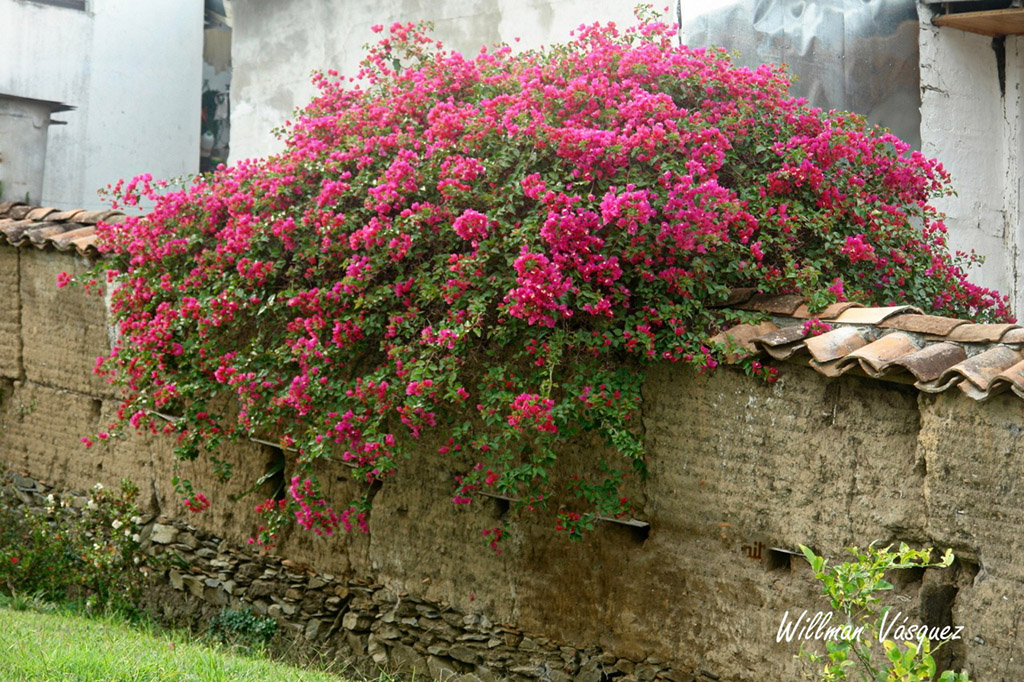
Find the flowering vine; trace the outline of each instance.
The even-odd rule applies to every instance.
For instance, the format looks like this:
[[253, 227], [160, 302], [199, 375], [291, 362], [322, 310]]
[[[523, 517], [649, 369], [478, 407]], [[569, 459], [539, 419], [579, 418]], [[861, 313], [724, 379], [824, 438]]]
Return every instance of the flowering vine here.
[[[397, 24], [369, 51], [355, 84], [331, 71], [314, 76], [319, 95], [280, 131], [287, 145], [279, 155], [220, 168], [177, 191], [143, 176], [113, 188], [116, 205], [152, 201], [148, 214], [97, 228], [104, 269], [117, 269], [111, 305], [120, 329], [120, 339], [97, 369], [124, 387], [121, 423], [176, 433], [182, 458], [213, 452], [222, 439], [274, 433], [293, 454], [286, 494], [259, 509], [327, 536], [340, 527], [368, 528], [369, 490], [394, 474], [404, 456], [423, 456], [425, 435], [440, 438], [442, 454], [464, 463], [452, 500], [466, 504], [483, 492], [513, 500], [517, 508], [554, 507], [558, 527], [575, 537], [599, 515], [619, 516], [629, 508], [622, 483], [643, 473], [643, 440], [638, 418], [644, 366], [665, 361], [713, 369], [724, 351], [706, 345], [710, 333], [752, 316], [722, 307], [732, 286], [805, 294], [815, 309], [846, 298], [874, 304], [911, 303], [937, 313], [1006, 319], [1007, 300], [966, 280], [973, 256], [948, 254], [942, 217], [928, 201], [951, 190], [943, 167], [854, 114], [820, 111], [788, 96], [788, 79], [779, 67], [738, 68], [723, 51], [679, 47], [672, 27], [646, 17], [636, 26], [582, 25], [569, 43], [516, 54], [506, 45], [468, 57], [444, 49], [413, 24]], [[551, 475], [561, 444], [590, 432], [601, 435], [609, 447], [582, 479], [563, 481]], [[348, 464], [368, 495], [356, 500], [323, 500], [313, 464], [325, 458]], [[753, 362], [747, 370], [773, 381], [777, 370]], [[151, 411], [176, 412], [180, 420], [157, 423]], [[189, 496], [189, 509], [206, 508], [206, 498]], [[493, 544], [504, 535], [500, 528], [483, 532]]]

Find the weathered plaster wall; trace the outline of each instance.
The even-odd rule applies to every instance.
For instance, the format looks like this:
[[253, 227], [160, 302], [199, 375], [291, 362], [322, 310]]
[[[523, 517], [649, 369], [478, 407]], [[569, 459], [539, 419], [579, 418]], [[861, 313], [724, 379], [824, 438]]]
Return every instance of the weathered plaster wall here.
[[[198, 171], [203, 39], [203, 0], [89, 0], [86, 12], [19, 0], [0, 2], [0, 93], [34, 99], [60, 102], [77, 108], [53, 117], [68, 124], [50, 126], [42, 197], [32, 197], [33, 203], [64, 208], [103, 208], [95, 192], [107, 184], [148, 171], [158, 178], [178, 177]], [[18, 153], [17, 149], [1, 149], [5, 155]]]
[[[86, 450], [78, 440], [105, 427], [117, 406], [106, 388], [88, 378], [94, 356], [106, 349], [101, 299], [44, 286], [71, 265], [72, 256], [3, 247], [0, 257], [20, 265], [14, 284], [0, 278], [0, 301], [27, 323], [8, 322], [1, 339], [0, 463], [60, 488], [86, 489], [98, 481], [111, 486], [126, 475], [141, 485], [146, 504], [161, 524], [194, 524], [178, 531], [216, 537], [216, 551], [171, 579], [204, 614], [230, 603], [253, 604], [287, 623], [295, 638], [370, 662], [417, 662], [464, 673], [492, 664], [514, 679], [565, 679], [554, 672], [599, 682], [601, 675], [672, 679], [797, 680], [796, 643], [775, 642], [783, 612], [826, 608], [802, 558], [768, 548], [794, 549], [799, 542], [837, 559], [846, 545], [900, 540], [952, 547], [960, 559], [956, 569], [915, 575], [899, 586], [900, 605], [912, 618], [965, 626], [967, 639], [945, 650], [979, 682], [1024, 678], [1016, 632], [1024, 598], [1024, 494], [1018, 481], [1024, 479], [1024, 402], [1004, 395], [979, 405], [955, 393], [926, 397], [908, 386], [852, 377], [828, 381], [806, 367], [784, 366], [778, 384], [768, 386], [726, 369], [703, 377], [675, 366], [654, 370], [645, 387], [644, 425], [649, 443], [650, 474], [639, 497], [650, 533], [604, 523], [584, 544], [573, 544], [551, 532], [551, 518], [513, 520], [507, 550], [499, 556], [486, 549], [479, 532], [504, 520], [499, 502], [480, 499], [467, 509], [448, 503], [457, 463], [441, 458], [410, 461], [375, 497], [369, 532], [319, 540], [299, 531], [283, 537], [278, 552], [343, 591], [373, 585], [355, 606], [323, 606], [321, 578], [282, 577], [288, 586], [269, 587], [252, 573], [281, 574], [281, 565], [246, 558], [244, 542], [255, 526], [250, 503], [226, 504], [241, 482], [219, 489], [205, 464], [183, 463], [181, 473], [217, 502], [202, 516], [184, 512], [169, 483], [174, 468], [170, 442], [158, 437], [129, 437]], [[433, 609], [492, 623], [488, 633], [456, 629], [428, 644], [420, 618]], [[274, 454], [265, 446], [239, 445], [222, 452], [244, 478], [262, 474]], [[87, 331], [44, 325], [79, 308]], [[501, 622], [511, 628], [513, 644], [487, 653]], [[352, 492], [341, 471], [330, 493], [343, 500]], [[404, 624], [388, 620], [411, 604], [424, 608]], [[587, 448], [568, 453], [568, 467]], [[313, 620], [325, 622], [308, 633], [303, 629]], [[66, 352], [57, 365], [43, 362]], [[747, 557], [759, 545], [761, 559]]]
[[15, 378], [19, 377], [21, 372], [20, 364], [21, 342], [19, 276], [19, 252], [14, 249], [0, 249], [0, 376]]
[[993, 38], [932, 25], [932, 10], [922, 4], [920, 11], [921, 114], [922, 150], [925, 155], [940, 159], [951, 175], [957, 195], [939, 200], [936, 204], [947, 214], [951, 248], [968, 252], [974, 250], [986, 257], [985, 265], [971, 279], [1009, 295], [1019, 317], [1024, 309], [1024, 284], [1020, 270], [1022, 227], [1020, 209], [1024, 132], [1021, 128], [1022, 100], [1021, 83], [1024, 72], [1024, 44], [1021, 37]]
[[231, 98], [232, 115], [231, 160], [263, 156], [282, 148], [270, 134], [294, 109], [307, 103], [315, 92], [309, 77], [314, 70], [333, 68], [348, 76], [355, 76], [364, 46], [379, 37], [371, 31], [371, 25], [423, 20], [434, 21], [434, 34], [450, 48], [474, 55], [482, 46], [505, 42], [524, 49], [565, 40], [571, 30], [584, 22], [615, 21], [627, 25], [632, 19], [633, 3], [610, 0], [477, 0], [454, 2], [430, 2], [423, 0], [383, 0], [379, 2], [324, 2], [320, 0], [250, 0], [235, 4], [232, 51], [233, 75]]

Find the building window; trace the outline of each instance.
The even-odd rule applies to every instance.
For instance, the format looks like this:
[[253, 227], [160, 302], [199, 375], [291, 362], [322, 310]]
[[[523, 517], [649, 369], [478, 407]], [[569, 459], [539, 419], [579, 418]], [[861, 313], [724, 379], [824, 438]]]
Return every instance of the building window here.
[[86, 0], [31, 0], [36, 4], [40, 4], [66, 8], [83, 11], [86, 11]]

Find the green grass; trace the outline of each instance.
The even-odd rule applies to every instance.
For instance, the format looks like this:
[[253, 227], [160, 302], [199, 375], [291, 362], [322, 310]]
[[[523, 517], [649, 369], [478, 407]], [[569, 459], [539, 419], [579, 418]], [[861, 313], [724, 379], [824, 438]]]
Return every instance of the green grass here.
[[49, 613], [0, 607], [0, 679], [5, 682], [92, 681], [114, 680], [127, 682], [178, 681], [223, 682], [277, 680], [312, 682], [339, 682], [342, 678], [325, 673], [303, 670], [258, 657], [248, 657], [202, 643], [183, 633], [158, 630], [152, 626], [130, 625], [118, 617], [88, 617], [59, 610]]

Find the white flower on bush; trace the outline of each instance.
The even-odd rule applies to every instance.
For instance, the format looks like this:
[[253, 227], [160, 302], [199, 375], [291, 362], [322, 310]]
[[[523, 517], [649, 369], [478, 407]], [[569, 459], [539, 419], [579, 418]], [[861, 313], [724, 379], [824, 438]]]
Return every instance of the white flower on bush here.
[[119, 519], [114, 519], [112, 523], [111, 524], [112, 528], [116, 530], [120, 528], [124, 525], [122, 521]]

